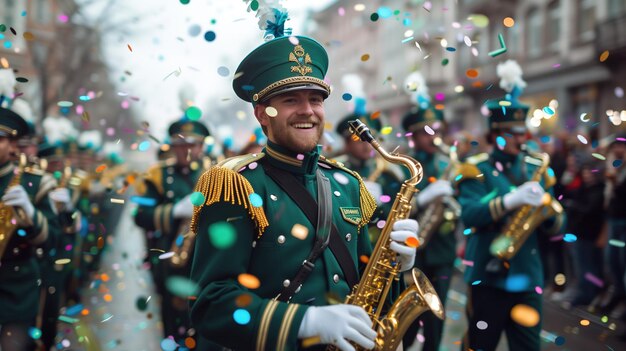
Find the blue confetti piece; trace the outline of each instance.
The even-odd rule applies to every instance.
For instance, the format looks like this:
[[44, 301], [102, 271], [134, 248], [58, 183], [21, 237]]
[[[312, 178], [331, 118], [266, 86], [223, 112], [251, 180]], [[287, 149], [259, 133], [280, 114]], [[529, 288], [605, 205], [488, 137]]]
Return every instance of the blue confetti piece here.
[[156, 205], [156, 201], [157, 202], [155, 198], [142, 197], [136, 196], [131, 196], [130, 201], [139, 205], [151, 207]]
[[402, 42], [403, 44], [407, 42], [411, 41], [415, 38], [412, 36], [407, 38], [406, 38], [402, 40]]
[[569, 233], [566, 233], [563, 238], [564, 241], [567, 242], [575, 242], [577, 240], [577, 236], [573, 234]]
[[42, 334], [41, 330], [37, 328], [33, 327], [30, 327], [28, 332], [31, 338], [36, 340], [40, 338]]
[[349, 93], [345, 93], [342, 95], [342, 99], [345, 101], [350, 101], [352, 99], [352, 95]]
[[503, 137], [502, 136], [498, 136], [496, 139], [496, 142], [497, 144], [500, 148], [504, 148], [506, 145], [506, 139]]
[[27, 11], [25, 10], [23, 10], [21, 14], [22, 17], [25, 17], [27, 15]]
[[455, 52], [456, 50], [456, 48], [452, 47], [446, 47], [446, 50], [450, 52]]
[[554, 170], [552, 168], [548, 168], [547, 172], [548, 176], [553, 177], [555, 177], [556, 176]]
[[527, 291], [529, 286], [530, 280], [528, 276], [524, 275], [512, 275], [506, 278], [505, 285], [505, 289], [510, 292], [518, 292]]
[[24, 229], [18, 229], [17, 234], [18, 232], [18, 236], [23, 237], [25, 237], [27, 233], [26, 232]]
[[549, 143], [551, 139], [550, 136], [542, 136], [540, 139], [541, 143], [545, 143], [543, 144]]
[[404, 20], [403, 18], [403, 25], [406, 26], [411, 26], [412, 22], [413, 21], [409, 18], [405, 18]]
[[205, 40], [209, 42], [211, 42], [215, 40], [216, 38], [216, 33], [212, 31], [207, 31], [204, 36]]
[[614, 160], [612, 164], [613, 166], [613, 167], [617, 168], [621, 166], [623, 162], [622, 160]]
[[89, 101], [92, 99], [88, 96], [86, 95], [83, 95], [79, 96], [79, 99], [82, 101]]
[[69, 316], [73, 316], [78, 314], [83, 310], [84, 306], [82, 304], [78, 304], [67, 308], [66, 312], [65, 314]]
[[388, 7], [380, 7], [377, 12], [381, 19], [382, 18], [388, 18], [392, 16], [393, 14], [393, 10], [392, 10]]
[[249, 323], [251, 318], [250, 313], [247, 311], [243, 309], [236, 309], [233, 315], [235, 322], [241, 325], [245, 325]]
[[174, 340], [167, 338], [166, 338], [162, 340], [160, 344], [162, 350], [165, 351], [175, 351], [178, 346]]
[[177, 247], [181, 247], [183, 243], [184, 239], [184, 235], [180, 234], [179, 234], [176, 239], [176, 245]]
[[557, 337], [556, 337], [554, 341], [557, 346], [561, 346], [562, 345], [565, 343], [565, 338], [563, 336], [559, 336]]
[[472, 281], [472, 285], [475, 285], [473, 286], [478, 285], [481, 283], [481, 280], [477, 280], [473, 282]]
[[262, 197], [255, 193], [251, 193], [249, 197], [250, 202], [253, 207], [261, 207], [263, 206], [263, 202]]
[[547, 114], [548, 115], [554, 115], [555, 112], [549, 107], [547, 106], [543, 108], [543, 112]]
[[150, 147], [150, 141], [148, 140], [144, 140], [146, 141], [142, 141], [138, 146], [138, 150], [141, 151], [147, 151]]
[[463, 177], [462, 174], [460, 174], [455, 177], [455, 182], [458, 182]]
[[5, 43], [4, 41], [4, 47], [8, 49], [12, 47], [12, 43], [10, 41], [6, 41]]
[[468, 235], [472, 234], [473, 231], [472, 228], [466, 228], [463, 232], [464, 235]]

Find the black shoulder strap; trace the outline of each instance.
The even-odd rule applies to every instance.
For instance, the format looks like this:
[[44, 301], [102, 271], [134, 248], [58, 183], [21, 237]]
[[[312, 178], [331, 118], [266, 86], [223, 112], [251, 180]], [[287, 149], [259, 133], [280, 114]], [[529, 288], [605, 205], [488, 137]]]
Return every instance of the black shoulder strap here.
[[[297, 180], [293, 174], [279, 169], [269, 164], [269, 162], [260, 161], [266, 172], [292, 199], [304, 213], [311, 223], [317, 223], [317, 205], [315, 200], [301, 183]], [[358, 274], [349, 251], [342, 241], [338, 230], [332, 221], [331, 231], [329, 241], [329, 246], [333, 254], [337, 260], [343, 272], [350, 289], [358, 283]]]

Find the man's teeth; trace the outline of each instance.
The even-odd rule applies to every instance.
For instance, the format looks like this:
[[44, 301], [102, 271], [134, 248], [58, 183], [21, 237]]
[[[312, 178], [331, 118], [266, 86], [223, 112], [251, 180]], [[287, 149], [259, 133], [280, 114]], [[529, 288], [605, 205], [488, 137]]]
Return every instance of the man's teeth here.
[[311, 123], [298, 123], [300, 124], [296, 124], [292, 125], [296, 128], [301, 129], [308, 129], [313, 127], [313, 124]]

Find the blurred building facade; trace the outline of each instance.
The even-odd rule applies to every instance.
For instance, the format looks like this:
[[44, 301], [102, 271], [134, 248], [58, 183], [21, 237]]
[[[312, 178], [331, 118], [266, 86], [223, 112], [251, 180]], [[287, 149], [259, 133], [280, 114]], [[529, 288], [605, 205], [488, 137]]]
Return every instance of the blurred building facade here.
[[[426, 78], [433, 103], [445, 108], [446, 118], [452, 125], [476, 133], [483, 132], [487, 124], [479, 109], [486, 99], [504, 96], [504, 92], [499, 88], [496, 73], [496, 64], [514, 58], [524, 68], [524, 78], [528, 83], [521, 100], [531, 105], [531, 112], [549, 105], [551, 100], [558, 100], [556, 116], [541, 119], [540, 133], [549, 134], [563, 127], [573, 130], [581, 127], [606, 135], [624, 126], [626, 113], [623, 91], [626, 86], [626, 65], [622, 64], [626, 56], [626, 2], [621, 0], [448, 0], [433, 2], [418, 0], [392, 0], [360, 1], [348, 0], [336, 2], [314, 16], [315, 24], [309, 34], [324, 43], [328, 50], [331, 62], [328, 78], [336, 91], [329, 101], [328, 119], [334, 122], [347, 112], [346, 103], [342, 99], [341, 75], [354, 72], [364, 78], [369, 110], [378, 110], [388, 117], [388, 123], [398, 127], [401, 117], [411, 104], [403, 88], [404, 77], [414, 70], [420, 70]], [[502, 34], [507, 48], [506, 53], [492, 58], [488, 53], [500, 48], [498, 34]], [[383, 7], [391, 10], [391, 16], [373, 21], [370, 16]], [[506, 27], [502, 22], [507, 16], [515, 20], [513, 27]], [[478, 23], [476, 14], [485, 15], [489, 22]], [[479, 76], [470, 78], [467, 74], [468, 69], [475, 69]], [[589, 122], [582, 122], [579, 116], [588, 113]], [[607, 60], [600, 61], [601, 54], [608, 50]], [[615, 111], [616, 116], [609, 118], [607, 112]], [[369, 59], [362, 59], [368, 53]]]

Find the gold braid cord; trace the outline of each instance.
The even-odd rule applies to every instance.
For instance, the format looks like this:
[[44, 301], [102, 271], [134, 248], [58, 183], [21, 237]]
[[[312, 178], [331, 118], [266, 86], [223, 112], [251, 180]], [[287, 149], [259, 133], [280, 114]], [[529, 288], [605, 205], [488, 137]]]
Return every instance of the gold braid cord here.
[[359, 225], [359, 229], [364, 226], [368, 224], [371, 218], [377, 207], [376, 202], [372, 195], [367, 189], [361, 177], [358, 173], [351, 170], [345, 167], [341, 164], [335, 161], [326, 158], [320, 155], [320, 160], [329, 165], [342, 170], [352, 175], [357, 179], [359, 183], [360, 195], [360, 205], [362, 213], [362, 220]]
[[202, 193], [205, 198], [205, 202], [199, 206], [194, 206], [194, 212], [191, 221], [190, 227], [191, 231], [197, 234], [197, 228], [199, 221], [199, 215], [203, 207], [219, 202], [228, 202], [242, 206], [247, 209], [258, 230], [258, 238], [262, 235], [265, 229], [269, 224], [264, 211], [263, 207], [256, 207], [251, 204], [250, 199], [250, 195], [254, 193], [253, 187], [245, 177], [235, 171], [224, 167], [215, 166], [201, 175], [197, 183], [194, 191]]

